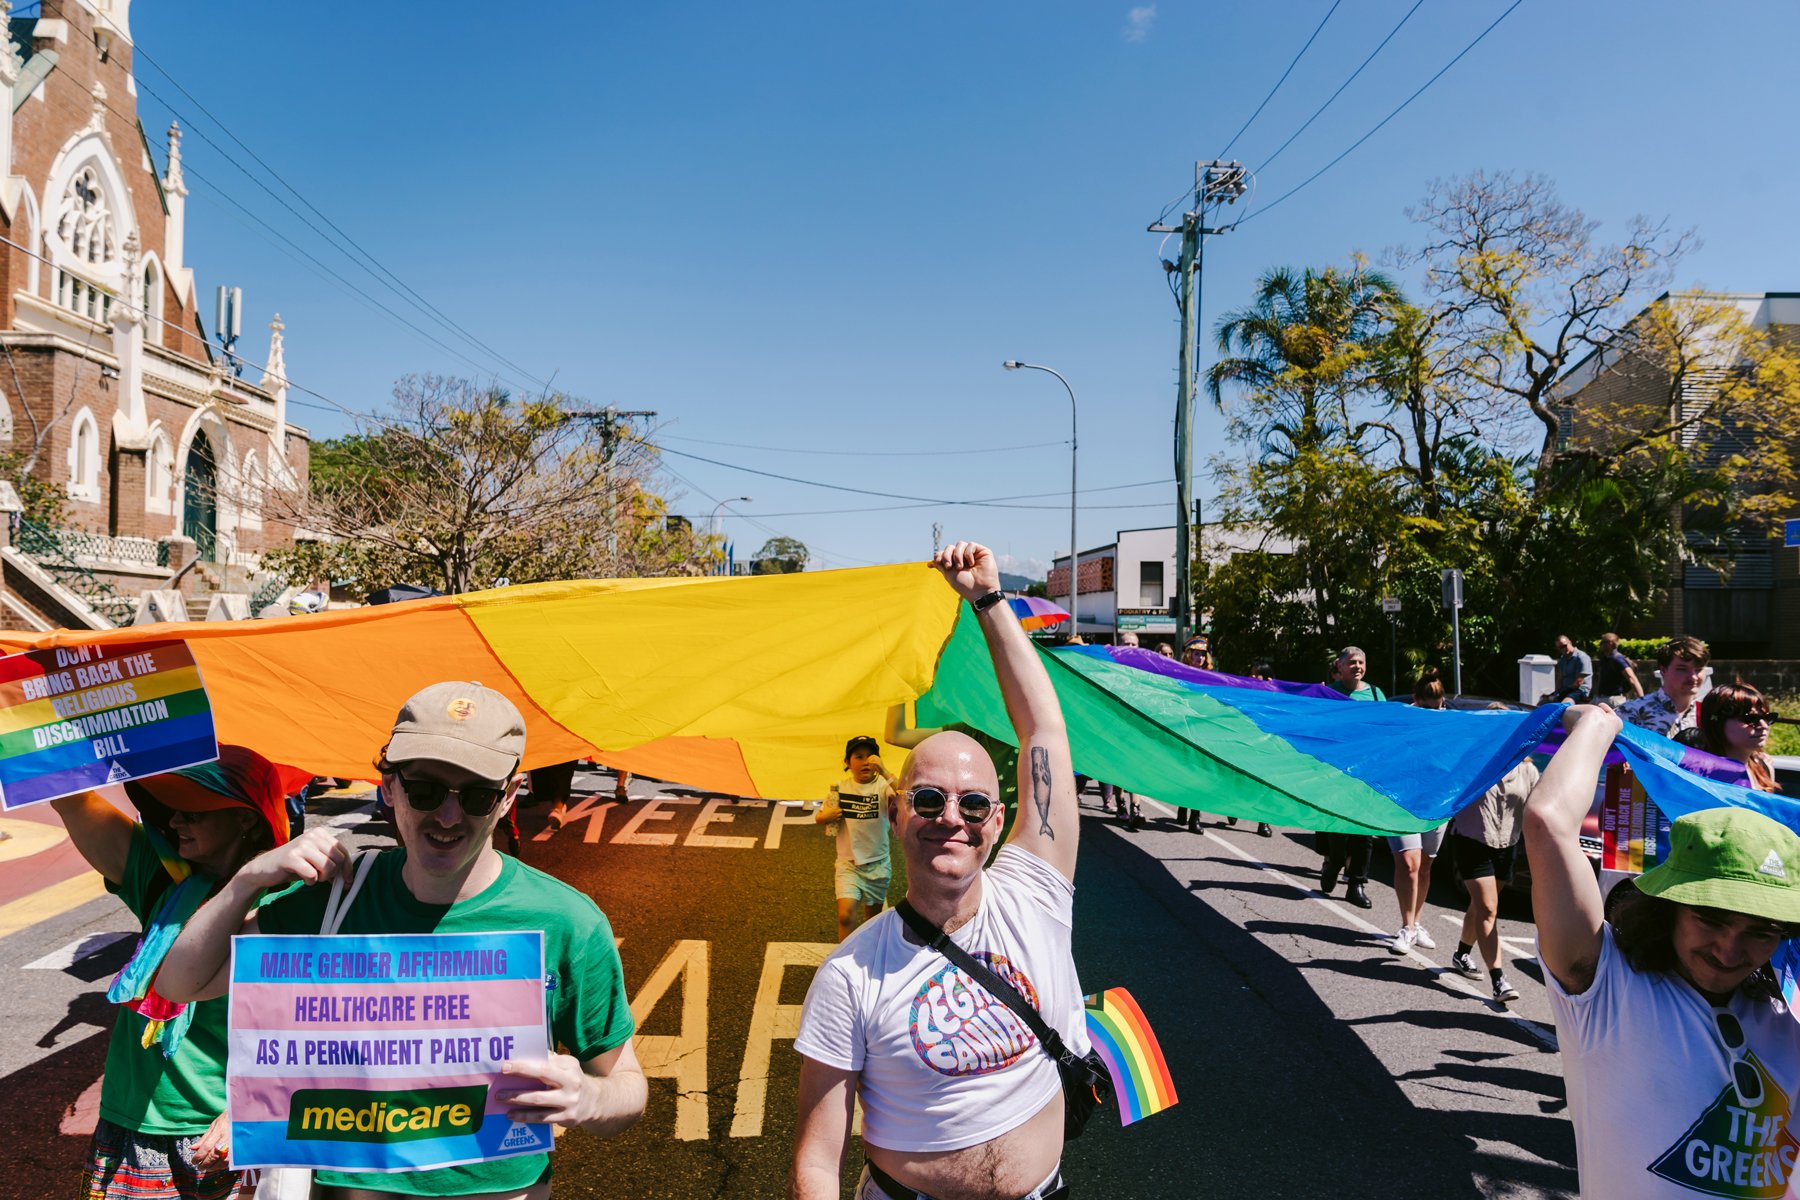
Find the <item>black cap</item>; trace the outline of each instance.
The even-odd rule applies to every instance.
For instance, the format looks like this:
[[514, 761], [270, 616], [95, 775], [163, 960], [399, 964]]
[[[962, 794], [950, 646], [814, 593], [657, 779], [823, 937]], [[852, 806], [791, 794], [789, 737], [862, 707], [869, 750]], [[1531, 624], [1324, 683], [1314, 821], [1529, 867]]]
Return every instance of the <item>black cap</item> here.
[[880, 751], [879, 744], [875, 738], [865, 735], [860, 735], [847, 740], [844, 756], [846, 763], [857, 751], [864, 751], [868, 753], [878, 755]]

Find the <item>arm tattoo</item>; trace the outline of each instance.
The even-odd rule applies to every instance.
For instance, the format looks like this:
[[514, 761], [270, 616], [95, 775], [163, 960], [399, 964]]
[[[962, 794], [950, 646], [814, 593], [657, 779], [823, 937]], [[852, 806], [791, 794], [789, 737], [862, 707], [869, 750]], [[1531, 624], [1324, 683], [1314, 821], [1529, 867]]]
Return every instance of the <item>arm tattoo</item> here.
[[1054, 840], [1055, 835], [1049, 820], [1052, 796], [1050, 761], [1047, 749], [1040, 747], [1032, 747], [1030, 756], [1033, 802], [1039, 815], [1040, 825], [1037, 833]]

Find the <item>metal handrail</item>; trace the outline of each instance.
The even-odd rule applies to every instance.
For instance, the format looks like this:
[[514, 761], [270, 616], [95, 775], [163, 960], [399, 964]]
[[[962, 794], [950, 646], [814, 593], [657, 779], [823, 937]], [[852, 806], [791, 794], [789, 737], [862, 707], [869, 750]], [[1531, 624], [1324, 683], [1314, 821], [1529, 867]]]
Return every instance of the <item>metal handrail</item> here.
[[21, 517], [16, 545], [61, 584], [77, 595], [95, 611], [116, 625], [126, 623], [136, 615], [136, 600], [125, 595], [77, 561], [56, 530]]

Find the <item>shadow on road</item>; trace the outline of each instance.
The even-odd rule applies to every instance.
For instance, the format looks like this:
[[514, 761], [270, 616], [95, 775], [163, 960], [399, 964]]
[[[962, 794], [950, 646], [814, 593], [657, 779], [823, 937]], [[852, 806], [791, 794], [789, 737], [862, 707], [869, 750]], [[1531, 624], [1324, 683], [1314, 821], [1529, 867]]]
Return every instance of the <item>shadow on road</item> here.
[[[1366, 936], [1343, 926], [1266, 922], [1242, 929], [1169, 874], [1163, 863], [1103, 820], [1084, 821], [1075, 916], [1075, 951], [1085, 989], [1128, 986], [1157, 1031], [1182, 1099], [1178, 1107], [1124, 1130], [1106, 1113], [1066, 1153], [1066, 1171], [1076, 1194], [1151, 1197], [1316, 1197], [1323, 1194], [1445, 1198], [1499, 1194], [1573, 1195], [1573, 1140], [1567, 1121], [1539, 1110], [1505, 1114], [1417, 1108], [1353, 1028], [1333, 1014], [1294, 965], [1264, 942], [1299, 937], [1329, 948], [1364, 945]], [[1560, 1060], [1543, 1052], [1542, 1072], [1449, 1059], [1418, 1082], [1456, 1092], [1501, 1085], [1561, 1101]], [[1522, 1030], [1489, 1014], [1424, 1011], [1382, 1017], [1428, 1030], [1469, 1027], [1538, 1047]], [[1323, 966], [1388, 980], [1382, 963], [1340, 961]], [[1295, 897], [1291, 889], [1248, 880], [1243, 887]]]

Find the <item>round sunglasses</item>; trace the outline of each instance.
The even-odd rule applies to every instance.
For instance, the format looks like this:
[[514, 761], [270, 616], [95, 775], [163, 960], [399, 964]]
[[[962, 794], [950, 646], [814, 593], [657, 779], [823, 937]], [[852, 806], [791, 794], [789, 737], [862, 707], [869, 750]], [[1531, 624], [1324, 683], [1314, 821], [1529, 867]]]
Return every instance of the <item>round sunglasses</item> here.
[[970, 792], [954, 794], [933, 786], [920, 786], [908, 791], [908, 799], [914, 813], [927, 821], [940, 818], [951, 798], [955, 799], [959, 813], [964, 821], [978, 823], [986, 820], [993, 810], [994, 800], [983, 792]]

